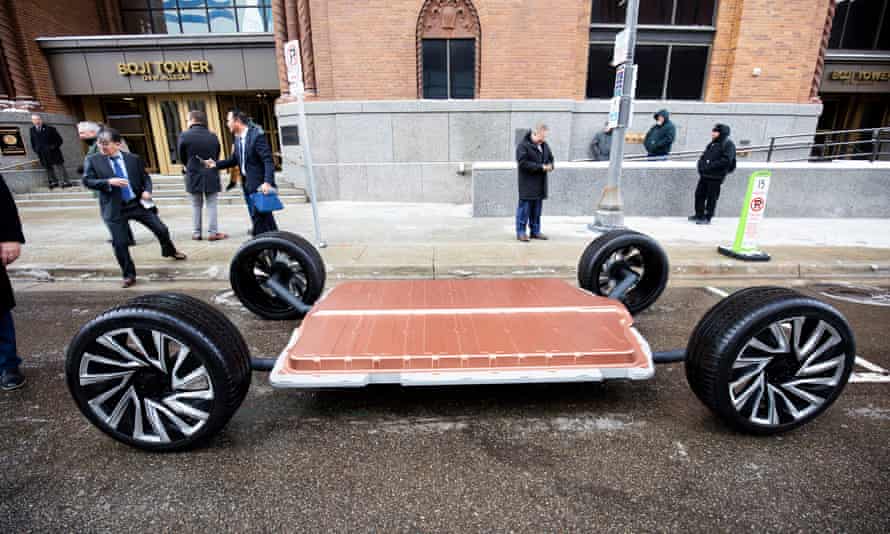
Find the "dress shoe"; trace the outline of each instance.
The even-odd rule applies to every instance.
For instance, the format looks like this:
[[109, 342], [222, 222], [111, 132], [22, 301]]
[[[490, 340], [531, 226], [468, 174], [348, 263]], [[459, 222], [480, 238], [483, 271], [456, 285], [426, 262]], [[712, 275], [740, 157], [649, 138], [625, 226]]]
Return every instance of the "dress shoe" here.
[[539, 233], [537, 234], [533, 234], [529, 237], [532, 239], [544, 240], [548, 240], [549, 239], [546, 235]]
[[522, 242], [527, 242], [529, 241], [529, 237], [528, 236], [524, 234], [519, 234], [521, 235], [517, 235], [517, 239]]
[[69, 188], [74, 186], [75, 185], [70, 182], [67, 182], [67, 181], [62, 184], [62, 188]]
[[135, 277], [126, 277], [122, 280], [121, 287], [125, 289], [130, 287], [134, 285], [136, 281]]
[[16, 368], [5, 370], [0, 373], [0, 388], [4, 391], [10, 391], [23, 387], [26, 381], [25, 377], [17, 366]]
[[192, 240], [194, 240], [198, 241], [202, 240], [202, 235], [199, 233], [194, 233], [192, 236]]
[[702, 218], [696, 215], [692, 215], [687, 217], [687, 220], [691, 222], [696, 222], [700, 220]]
[[208, 241], [214, 241], [227, 239], [229, 236], [226, 234], [222, 232], [218, 232], [216, 233], [210, 234], [208, 237]]
[[187, 258], [186, 254], [185, 254], [181, 252], [177, 251], [170, 255], [166, 255], [165, 257], [173, 259], [179, 261], [186, 260]]
[[711, 220], [707, 218], [703, 218], [696, 220], [695, 224], [696, 223], [698, 225], [709, 225], [711, 224]]

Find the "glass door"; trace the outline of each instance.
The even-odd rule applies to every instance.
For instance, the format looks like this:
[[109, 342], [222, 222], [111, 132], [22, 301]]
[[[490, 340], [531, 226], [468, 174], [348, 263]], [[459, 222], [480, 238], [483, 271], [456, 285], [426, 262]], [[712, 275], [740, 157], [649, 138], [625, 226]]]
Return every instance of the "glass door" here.
[[126, 143], [129, 150], [142, 158], [148, 171], [155, 174], [159, 170], [149, 125], [149, 116], [144, 98], [132, 97], [102, 97], [101, 104], [105, 124], [118, 130]]
[[220, 128], [216, 106], [216, 99], [210, 95], [163, 95], [149, 98], [155, 144], [159, 156], [160, 172], [164, 174], [182, 174], [183, 164], [180, 160], [177, 148], [180, 134], [187, 128], [189, 111], [195, 110], [204, 112], [208, 118], [208, 128], [219, 136]]

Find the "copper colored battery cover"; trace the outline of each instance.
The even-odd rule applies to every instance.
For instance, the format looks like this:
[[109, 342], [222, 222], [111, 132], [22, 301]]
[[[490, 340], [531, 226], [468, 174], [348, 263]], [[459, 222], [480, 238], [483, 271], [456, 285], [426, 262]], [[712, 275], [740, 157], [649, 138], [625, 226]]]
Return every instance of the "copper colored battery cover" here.
[[645, 342], [631, 329], [632, 317], [620, 303], [582, 291], [562, 280], [548, 279], [475, 279], [471, 280], [443, 280], [346, 282], [336, 287], [306, 316], [294, 340], [282, 355], [273, 373], [272, 382], [285, 386], [289, 375], [375, 374], [397, 377], [407, 373], [491, 371], [614, 368], [650, 371], [652, 364]]

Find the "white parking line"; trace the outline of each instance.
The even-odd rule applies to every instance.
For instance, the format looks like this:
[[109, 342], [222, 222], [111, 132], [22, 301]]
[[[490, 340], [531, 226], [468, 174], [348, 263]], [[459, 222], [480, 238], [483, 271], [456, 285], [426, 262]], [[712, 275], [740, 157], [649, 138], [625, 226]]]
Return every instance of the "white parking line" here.
[[[890, 371], [872, 363], [857, 355], [855, 359], [855, 364], [867, 369], [871, 372], [853, 372], [850, 377], [849, 382], [854, 383], [890, 383]], [[728, 292], [722, 289], [710, 286], [703, 288], [710, 293], [722, 298], [729, 296]]]
[[709, 286], [704, 288], [707, 291], [713, 294], [722, 298], [726, 298], [729, 294], [729, 293], [721, 289], [714, 287]]

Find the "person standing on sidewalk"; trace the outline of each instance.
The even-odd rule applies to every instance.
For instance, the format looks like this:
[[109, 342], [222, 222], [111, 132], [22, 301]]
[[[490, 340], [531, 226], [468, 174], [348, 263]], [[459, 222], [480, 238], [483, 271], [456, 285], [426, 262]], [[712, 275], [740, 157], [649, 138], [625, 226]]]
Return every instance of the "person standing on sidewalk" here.
[[[516, 156], [518, 167], [518, 178], [519, 200], [516, 215], [516, 234], [519, 241], [528, 242], [530, 238], [544, 240], [548, 239], [541, 231], [541, 219], [543, 200], [547, 198], [548, 188], [548, 173], [554, 169], [554, 158], [549, 146], [545, 140], [550, 129], [543, 123], [539, 123], [527, 133], [516, 149]], [[526, 228], [530, 230], [526, 235]]]
[[192, 196], [193, 229], [192, 240], [202, 240], [202, 209], [206, 203], [208, 216], [208, 241], [214, 241], [228, 238], [228, 235], [218, 231], [217, 200], [221, 187], [218, 170], [205, 167], [203, 160], [218, 159], [220, 151], [219, 138], [207, 128], [207, 114], [196, 109], [188, 112], [188, 129], [180, 135], [178, 143], [178, 154], [184, 165], [186, 191]]
[[[102, 128], [99, 124], [91, 121], [84, 121], [77, 124], [78, 133], [79, 137], [88, 147], [83, 164], [79, 165], [77, 171], [82, 177], [85, 173], [85, 167], [87, 159], [94, 154], [99, 153], [99, 147], [97, 143], [97, 137]], [[128, 246], [135, 246], [135, 239], [131, 228], [128, 223], [127, 228]], [[121, 152], [129, 152], [122, 138]], [[98, 192], [92, 191], [94, 198], [98, 198]], [[112, 239], [108, 239], [107, 242], [112, 244]], [[101, 204], [100, 206], [100, 215], [101, 213]]]
[[698, 161], [697, 167], [700, 177], [695, 193], [695, 214], [687, 218], [697, 224], [709, 224], [714, 214], [721, 187], [727, 175], [736, 169], [736, 148], [733, 142], [729, 139], [730, 127], [724, 124], [717, 123], [713, 128], [711, 134], [713, 140], [709, 143]]
[[[38, 156], [40, 163], [46, 170], [48, 174], [48, 185], [51, 190], [60, 185], [64, 188], [72, 186], [64, 166], [64, 159], [60, 149], [63, 141], [57, 130], [52, 126], [44, 124], [42, 116], [34, 112], [31, 116], [32, 126], [30, 130], [30, 141], [32, 149]], [[61, 185], [56, 174], [56, 167], [60, 168], [62, 179]]]
[[112, 243], [115, 255], [123, 274], [122, 288], [131, 287], [135, 282], [136, 272], [134, 263], [128, 249], [126, 228], [129, 220], [136, 220], [148, 228], [159, 240], [163, 256], [177, 260], [186, 260], [186, 255], [178, 251], [172, 241], [168, 229], [154, 212], [149, 209], [152, 197], [152, 184], [143, 162], [138, 156], [120, 151], [121, 139], [119, 132], [112, 128], [105, 128], [98, 134], [98, 141], [100, 152], [90, 157], [85, 164], [86, 169], [83, 181], [85, 187], [99, 191], [102, 216], [112, 235]]
[[252, 205], [250, 195], [257, 191], [267, 194], [275, 188], [274, 165], [271, 149], [263, 131], [257, 126], [250, 126], [248, 116], [236, 108], [227, 113], [227, 126], [234, 137], [234, 149], [230, 158], [220, 161], [208, 160], [204, 163], [210, 168], [223, 169], [238, 166], [242, 177], [242, 187], [252, 222], [252, 235], [257, 236], [263, 233], [278, 230], [273, 213], [257, 211]]
[[647, 133], [644, 139], [644, 146], [650, 158], [654, 158], [665, 159], [670, 152], [671, 148], [676, 136], [676, 127], [670, 119], [670, 113], [667, 109], [663, 109], [656, 112], [653, 116], [656, 122]]
[[607, 121], [603, 129], [596, 133], [590, 145], [590, 155], [594, 161], [607, 161], [610, 159], [610, 155], [613, 129], [609, 126]]
[[19, 368], [21, 360], [18, 356], [12, 310], [15, 306], [13, 290], [5, 267], [14, 262], [20, 256], [21, 246], [25, 241], [22, 230], [21, 223], [13, 197], [1, 174], [0, 176], [0, 390], [10, 391], [25, 385], [25, 378]]

